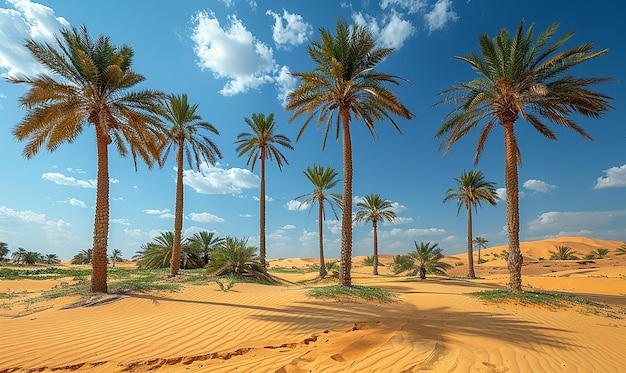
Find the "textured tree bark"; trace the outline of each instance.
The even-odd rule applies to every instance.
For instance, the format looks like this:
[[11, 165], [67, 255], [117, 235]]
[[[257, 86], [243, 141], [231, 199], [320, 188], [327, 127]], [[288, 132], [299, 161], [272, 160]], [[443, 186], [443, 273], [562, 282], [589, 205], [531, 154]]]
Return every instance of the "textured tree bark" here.
[[319, 247], [320, 253], [319, 251], [320, 265], [320, 273], [319, 271], [320, 278], [324, 278], [326, 276], [327, 272], [325, 264], [324, 252], [323, 247], [323, 215], [324, 217], [323, 209], [323, 205], [324, 201], [321, 197], [318, 201], [318, 219], [319, 241]]
[[265, 188], [265, 170], [266, 150], [264, 146], [261, 150], [260, 160], [261, 164], [261, 170], [260, 193], [260, 252], [261, 262], [264, 267], [266, 266], [266, 241], [265, 232], [266, 228], [265, 213], [266, 215], [265, 196], [266, 193]]
[[95, 125], [96, 129], [97, 155], [97, 165], [98, 163], [95, 215], [93, 239], [92, 268], [92, 273], [90, 291], [98, 293], [107, 293], [107, 266], [108, 262], [107, 258], [107, 254], [109, 223], [109, 183], [108, 160], [108, 147], [110, 140], [108, 136], [103, 131], [99, 125]]
[[172, 253], [170, 260], [170, 275], [175, 276], [179, 273], [181, 257], [181, 243], [182, 237], [183, 215], [184, 189], [183, 179], [184, 153], [184, 139], [182, 138], [178, 140], [177, 163], [177, 178], [176, 185], [175, 208], [174, 239]]
[[342, 212], [341, 247], [340, 251], [341, 261], [341, 265], [339, 282], [341, 286], [347, 287], [351, 287], [352, 233], [352, 182], [353, 178], [352, 157], [352, 148], [349, 124], [349, 113], [348, 109], [342, 109], [340, 113], [343, 123], [342, 127], [343, 131], [342, 143], [343, 155], [343, 191]]
[[372, 224], [373, 226], [373, 241], [374, 245], [373, 260], [373, 275], [378, 275], [378, 250], [377, 229], [377, 222], [375, 219]]
[[472, 214], [471, 205], [468, 201], [467, 206], [468, 213], [468, 225], [467, 230], [468, 228], [467, 238], [468, 244], [467, 242], [468, 260], [468, 278], [472, 279], [476, 278], [474, 267], [473, 255], [472, 238]]
[[519, 242], [519, 206], [518, 183], [518, 157], [516, 141], [514, 131], [514, 121], [506, 121], [503, 126], [504, 128], [505, 152], [505, 175], [506, 197], [506, 209], [509, 251], [507, 264], [510, 275], [510, 280], [508, 286], [510, 291], [516, 293], [522, 292], [521, 270], [523, 262], [523, 258], [521, 254]]

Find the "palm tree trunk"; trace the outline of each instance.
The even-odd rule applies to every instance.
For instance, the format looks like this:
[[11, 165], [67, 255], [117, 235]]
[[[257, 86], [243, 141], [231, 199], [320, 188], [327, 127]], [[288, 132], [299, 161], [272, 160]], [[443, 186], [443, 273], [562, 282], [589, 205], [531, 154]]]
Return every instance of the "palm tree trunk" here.
[[319, 240], [319, 246], [320, 254], [319, 252], [320, 264], [320, 270], [319, 274], [320, 278], [324, 278], [326, 276], [327, 272], [325, 264], [324, 252], [323, 247], [323, 222], [324, 224], [323, 217], [324, 217], [323, 210], [323, 205], [324, 201], [320, 198], [318, 202], [318, 218]]
[[373, 257], [373, 275], [378, 275], [378, 250], [377, 229], [377, 222], [375, 219], [372, 223], [373, 227], [373, 242], [374, 246]]
[[181, 248], [183, 217], [184, 188], [183, 179], [183, 168], [184, 164], [183, 160], [184, 154], [184, 139], [182, 138], [178, 140], [177, 163], [177, 178], [176, 185], [175, 208], [174, 239], [171, 259], [170, 262], [170, 276], [176, 276], [179, 272], [180, 268]]
[[264, 267], [266, 267], [266, 239], [265, 235], [266, 225], [265, 216], [266, 212], [265, 203], [265, 167], [266, 153], [265, 148], [262, 148], [260, 157], [261, 165], [260, 195], [260, 252], [261, 262]]
[[341, 286], [347, 287], [351, 287], [352, 234], [352, 182], [353, 178], [352, 159], [352, 148], [349, 124], [349, 113], [348, 109], [341, 109], [343, 135], [342, 139], [343, 157], [343, 189], [342, 212], [341, 245], [340, 253], [341, 259], [341, 266], [339, 282]]
[[474, 267], [473, 255], [472, 238], [472, 213], [471, 206], [468, 201], [467, 205], [468, 215], [467, 247], [468, 255], [468, 278], [472, 279], [476, 278]]
[[107, 255], [109, 220], [109, 183], [108, 160], [108, 147], [110, 140], [108, 136], [103, 131], [99, 125], [96, 125], [97, 159], [98, 168], [97, 171], [97, 185], [93, 242], [92, 265], [92, 273], [90, 291], [98, 293], [107, 293]]
[[506, 121], [503, 126], [504, 128], [505, 152], [505, 176], [506, 198], [506, 212], [507, 222], [509, 251], [507, 264], [510, 275], [510, 281], [508, 285], [510, 291], [516, 293], [522, 292], [521, 285], [521, 271], [523, 260], [520, 250], [519, 239], [519, 206], [518, 183], [518, 158], [516, 141], [514, 131], [514, 121]]

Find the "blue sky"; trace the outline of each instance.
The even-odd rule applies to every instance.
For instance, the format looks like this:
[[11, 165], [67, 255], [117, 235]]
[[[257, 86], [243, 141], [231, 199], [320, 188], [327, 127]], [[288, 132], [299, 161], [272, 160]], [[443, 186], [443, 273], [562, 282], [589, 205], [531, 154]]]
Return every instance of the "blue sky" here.
[[[520, 169], [521, 240], [526, 241], [559, 236], [581, 236], [626, 241], [626, 148], [624, 63], [626, 46], [621, 33], [625, 5], [617, 1], [510, 1], [504, 6], [497, 0], [392, 0], [343, 2], [223, 0], [205, 1], [107, 1], [104, 7], [93, 2], [0, 0], [0, 75], [35, 74], [41, 70], [22, 45], [26, 37], [48, 42], [60, 27], [86, 25], [92, 35], [109, 35], [114, 45], [128, 44], [135, 50], [134, 70], [147, 78], [141, 86], [178, 94], [187, 93], [191, 102], [199, 104], [198, 113], [221, 132], [213, 137], [224, 157], [218, 164], [197, 171], [185, 169], [185, 207], [184, 236], [201, 230], [214, 231], [220, 236], [249, 237], [251, 244], [258, 244], [259, 171], [250, 172], [245, 157], [237, 157], [234, 142], [238, 133], [248, 131], [244, 119], [255, 113], [274, 113], [279, 133], [290, 137], [296, 149], [283, 151], [290, 163], [281, 170], [271, 162], [267, 169], [267, 257], [317, 257], [317, 217], [292, 200], [313, 190], [302, 171], [314, 164], [334, 167], [341, 176], [341, 144], [331, 139], [322, 153], [322, 131], [311, 125], [298, 142], [294, 142], [303, 120], [288, 123], [290, 115], [283, 107], [285, 95], [297, 82], [288, 74], [314, 68], [306, 52], [307, 42], [319, 39], [319, 27], [333, 30], [338, 19], [369, 26], [380, 44], [397, 48], [379, 68], [411, 81], [395, 89], [401, 101], [415, 114], [414, 120], [397, 120], [404, 134], [399, 134], [390, 123], [378, 123], [378, 139], [372, 139], [362, 122], [353, 122], [354, 199], [374, 192], [393, 202], [399, 221], [379, 227], [379, 245], [381, 254], [397, 254], [414, 250], [413, 241], [436, 241], [448, 254], [463, 252], [466, 244], [466, 211], [457, 216], [455, 203], [441, 204], [446, 191], [463, 170], [478, 169], [504, 193], [503, 141], [501, 131], [493, 133], [476, 168], [473, 156], [477, 133], [460, 140], [444, 158], [434, 134], [452, 107], [436, 106], [438, 92], [475, 76], [467, 64], [452, 57], [478, 50], [478, 36], [485, 32], [493, 37], [503, 27], [514, 30], [522, 18], [541, 31], [554, 22], [560, 23], [558, 37], [573, 29], [577, 31], [567, 46], [592, 42], [597, 50], [609, 48], [609, 53], [576, 69], [576, 75], [613, 77], [617, 81], [594, 88], [613, 97], [614, 110], [598, 120], [575, 117], [596, 141], [587, 141], [572, 131], [556, 127], [557, 142], [544, 138], [522, 120], [516, 125], [524, 165]], [[95, 200], [96, 154], [93, 127], [89, 127], [76, 142], [26, 160], [21, 155], [23, 146], [10, 133], [26, 112], [16, 104], [27, 88], [0, 80], [0, 149], [3, 180], [0, 184], [0, 238], [13, 251], [20, 247], [69, 259], [80, 250], [91, 247]], [[175, 163], [172, 156], [162, 169], [149, 170], [141, 163], [136, 173], [131, 159], [120, 158], [113, 150], [110, 159], [111, 190], [111, 217], [109, 250], [118, 248], [127, 259], [162, 231], [173, 230]], [[505, 206], [503, 201], [497, 207], [483, 206], [474, 217], [474, 235], [482, 235], [492, 246], [507, 244]], [[326, 256], [338, 258], [341, 224], [329, 213], [325, 226]], [[354, 255], [372, 255], [372, 226], [354, 226]]]

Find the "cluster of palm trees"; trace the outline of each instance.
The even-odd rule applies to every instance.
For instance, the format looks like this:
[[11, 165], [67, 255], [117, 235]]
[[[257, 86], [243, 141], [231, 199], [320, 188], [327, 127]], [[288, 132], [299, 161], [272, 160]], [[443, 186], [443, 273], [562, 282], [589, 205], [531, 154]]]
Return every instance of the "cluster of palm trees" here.
[[[40, 263], [43, 264], [57, 264], [61, 262], [57, 254], [43, 254], [39, 252], [34, 251], [30, 251], [20, 247], [15, 251], [11, 255], [11, 259], [15, 264], [32, 265]], [[10, 252], [8, 244], [4, 242], [0, 242], [0, 262], [7, 260], [7, 256]]]
[[[178, 169], [176, 195], [176, 212], [173, 240], [177, 248], [181, 243], [182, 217], [182, 177], [183, 159], [186, 155], [190, 167], [221, 158], [220, 152], [207, 136], [197, 134], [200, 129], [219, 135], [218, 131], [195, 113], [197, 106], [188, 104], [186, 95], [168, 95], [156, 90], [130, 90], [145, 79], [131, 69], [133, 50], [128, 46], [115, 47], [105, 35], [92, 40], [85, 26], [80, 29], [61, 29], [55, 44], [26, 41], [26, 47], [49, 72], [31, 77], [10, 77], [9, 82], [29, 85], [30, 89], [18, 101], [28, 112], [12, 132], [19, 141], [26, 141], [23, 155], [29, 159], [43, 148], [51, 152], [64, 143], [72, 143], [89, 124], [95, 128], [98, 165], [93, 247], [91, 292], [107, 292], [107, 251], [109, 224], [109, 186], [108, 155], [109, 145], [113, 144], [122, 156], [131, 154], [136, 168], [138, 157], [149, 167], [162, 164], [171, 146], [176, 148]], [[520, 117], [549, 139], [556, 139], [545, 121], [573, 129], [586, 138], [591, 137], [570, 118], [572, 112], [595, 118], [611, 109], [608, 96], [592, 91], [587, 87], [609, 80], [600, 78], [575, 78], [567, 73], [581, 63], [605, 54], [606, 50], [595, 52], [589, 43], [559, 52], [560, 47], [574, 34], [570, 32], [552, 44], [557, 28], [554, 24], [534, 38], [532, 25], [525, 30], [523, 20], [513, 36], [504, 28], [494, 39], [482, 34], [479, 40], [481, 51], [457, 58], [468, 63], [477, 73], [478, 78], [440, 92], [446, 97], [438, 104], [451, 103], [455, 105], [436, 134], [445, 153], [461, 138], [480, 126], [475, 158], [476, 164], [488, 138], [498, 123], [504, 132], [506, 197], [509, 252], [510, 291], [520, 292], [522, 259], [519, 249], [518, 167], [521, 163], [521, 153], [517, 143], [515, 125]], [[315, 67], [311, 72], [294, 72], [300, 84], [289, 93], [285, 109], [292, 112], [290, 123], [302, 116], [306, 117], [296, 141], [312, 121], [324, 128], [323, 151], [330, 129], [342, 140], [343, 180], [341, 229], [340, 282], [341, 286], [351, 286], [353, 173], [351, 123], [362, 120], [371, 136], [377, 136], [376, 122], [388, 121], [401, 133], [394, 116], [410, 120], [415, 116], [387, 86], [400, 85], [404, 78], [379, 71], [376, 67], [395, 50], [379, 46], [370, 30], [358, 25], [351, 27], [339, 20], [334, 33], [321, 28], [319, 41], [311, 41], [307, 49]], [[275, 126], [273, 116], [255, 115], [245, 121], [253, 131], [239, 135], [237, 139], [239, 156], [248, 154], [248, 162], [253, 168], [257, 158], [261, 161], [260, 232], [261, 259], [265, 265], [264, 167], [266, 159], [275, 159], [280, 169], [287, 159], [271, 143], [293, 150], [288, 138], [273, 133]], [[471, 225], [471, 207], [481, 200], [491, 204], [495, 199], [480, 197], [472, 201], [457, 195], [458, 189], [449, 198], [468, 208], [468, 226]], [[376, 235], [376, 223], [389, 218], [390, 214], [376, 215], [371, 210], [361, 215], [360, 221], [371, 221]], [[177, 275], [180, 249], [174, 249], [170, 262], [172, 275]], [[468, 233], [468, 254], [473, 240]], [[164, 127], [163, 118], [173, 125], [169, 128]], [[321, 215], [323, 201], [317, 199]]]

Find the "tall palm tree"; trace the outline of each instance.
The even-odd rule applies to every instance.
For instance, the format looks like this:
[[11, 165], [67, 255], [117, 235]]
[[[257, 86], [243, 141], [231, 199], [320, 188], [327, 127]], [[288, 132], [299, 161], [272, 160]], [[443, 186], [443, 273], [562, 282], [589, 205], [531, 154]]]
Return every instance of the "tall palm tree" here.
[[208, 122], [203, 122], [201, 116], [195, 113], [199, 104], [190, 105], [186, 94], [180, 95], [168, 95], [163, 116], [172, 125], [168, 132], [168, 141], [164, 149], [163, 162], [167, 157], [173, 146], [177, 151], [176, 155], [177, 169], [175, 207], [174, 236], [174, 244], [170, 272], [170, 276], [176, 276], [180, 268], [180, 262], [183, 220], [184, 189], [183, 176], [184, 158], [186, 157], [188, 165], [191, 169], [199, 169], [202, 161], [206, 163], [215, 164], [216, 160], [222, 156], [217, 146], [210, 138], [198, 131], [203, 130], [219, 135], [218, 130]]
[[160, 111], [159, 102], [163, 94], [154, 90], [129, 90], [146, 79], [131, 69], [133, 51], [130, 46], [124, 45], [118, 48], [111, 44], [109, 38], [101, 35], [96, 39], [91, 38], [85, 26], [80, 29], [62, 29], [56, 37], [56, 45], [28, 40], [26, 46], [36, 59], [47, 68], [49, 72], [31, 77], [10, 77], [9, 82], [27, 84], [31, 89], [18, 101], [28, 112], [12, 132], [19, 141], [27, 141], [23, 154], [27, 158], [31, 158], [45, 146], [46, 150], [53, 151], [63, 144], [74, 142], [88, 125], [94, 125], [97, 154], [97, 181], [92, 263], [91, 292], [107, 293], [107, 251], [109, 227], [109, 172], [108, 167], [109, 145], [113, 144], [123, 158], [130, 152], [137, 169], [137, 157], [141, 158], [150, 168], [158, 158], [161, 145], [164, 139], [161, 123], [156, 114]]
[[492, 40], [484, 33], [479, 39], [481, 55], [471, 53], [467, 56], [455, 56], [468, 64], [479, 74], [477, 78], [467, 83], [462, 83], [439, 93], [448, 97], [438, 103], [453, 103], [456, 107], [446, 116], [435, 136], [443, 140], [441, 146], [447, 153], [458, 140], [483, 123], [479, 133], [475, 154], [475, 163], [477, 163], [487, 140], [497, 123], [501, 124], [504, 135], [506, 204], [509, 254], [508, 259], [508, 269], [510, 274], [509, 291], [521, 292], [521, 269], [523, 260], [519, 245], [519, 202], [518, 167], [521, 163], [521, 153], [517, 143], [515, 125], [520, 117], [530, 124], [541, 134], [550, 139], [556, 139], [555, 133], [547, 126], [546, 121], [572, 129], [587, 139], [592, 139], [570, 116], [575, 112], [595, 119], [612, 108], [609, 104], [611, 97], [592, 91], [588, 86], [609, 81], [605, 78], [576, 78], [569, 74], [570, 70], [583, 62], [605, 55], [607, 49], [595, 52], [591, 44], [584, 44], [559, 52], [560, 47], [573, 36], [574, 31], [568, 33], [553, 43], [552, 39], [558, 28], [556, 24], [551, 25], [534, 40], [534, 25], [530, 26], [525, 32], [523, 19], [513, 37], [505, 28]]
[[473, 241], [476, 246], [477, 246], [478, 250], [478, 261], [480, 265], [480, 250], [488, 247], [487, 244], [489, 241], [485, 238], [481, 236], [476, 236]]
[[266, 160], [275, 160], [280, 170], [282, 170], [283, 164], [289, 164], [286, 158], [280, 151], [276, 145], [279, 145], [289, 150], [293, 150], [290, 139], [284, 135], [276, 133], [277, 126], [274, 120], [274, 113], [267, 115], [254, 113], [251, 119], [246, 117], [245, 121], [252, 131], [238, 134], [236, 144], [239, 144], [236, 149], [239, 157], [248, 154], [247, 165], [251, 166], [253, 172], [257, 159], [260, 160], [261, 168], [260, 193], [260, 259], [263, 265], [266, 265], [265, 211], [266, 186], [265, 181], [265, 174]]
[[468, 213], [467, 230], [468, 273], [469, 279], [475, 279], [474, 263], [473, 259], [472, 206], [476, 212], [482, 201], [483, 201], [495, 207], [499, 198], [496, 193], [495, 183], [485, 180], [481, 171], [471, 171], [467, 172], [463, 172], [459, 178], [454, 178], [457, 184], [456, 188], [451, 188], [447, 190], [443, 202], [444, 203], [454, 200], [457, 200], [457, 218], [462, 207], [466, 208]]
[[378, 275], [378, 235], [377, 228], [379, 222], [392, 222], [397, 219], [397, 215], [392, 209], [393, 206], [391, 201], [381, 198], [381, 196], [377, 194], [370, 194], [365, 196], [362, 200], [357, 203], [358, 210], [355, 215], [355, 221], [357, 224], [363, 222], [371, 222], [373, 230], [373, 275]]
[[315, 165], [312, 167], [308, 167], [303, 173], [313, 185], [314, 189], [311, 193], [299, 196], [295, 198], [297, 200], [306, 197], [301, 204], [309, 204], [309, 214], [316, 202], [318, 206], [319, 253], [320, 267], [319, 274], [320, 278], [324, 278], [327, 273], [325, 262], [323, 244], [323, 226], [325, 219], [324, 203], [328, 202], [335, 217], [338, 218], [335, 207], [341, 208], [342, 198], [340, 194], [328, 192], [340, 182], [336, 178], [338, 174], [332, 167], [324, 167], [320, 165]]
[[211, 254], [215, 249], [219, 245], [224, 241], [224, 238], [218, 237], [215, 232], [200, 231], [202, 232], [195, 233], [192, 237], [188, 238], [188, 244], [193, 247], [199, 252], [200, 252], [205, 264], [208, 264], [211, 259]]
[[402, 132], [390, 114], [411, 120], [414, 115], [402, 104], [394, 93], [386, 87], [387, 82], [398, 86], [403, 78], [374, 70], [378, 64], [391, 54], [394, 49], [381, 47], [376, 44], [372, 32], [366, 28], [356, 25], [351, 29], [341, 20], [337, 23], [335, 34], [320, 28], [321, 42], [312, 41], [308, 47], [308, 53], [316, 66], [312, 72], [296, 72], [291, 75], [301, 78], [299, 86], [289, 94], [286, 109], [293, 112], [290, 122], [303, 115], [309, 115], [298, 134], [297, 141], [316, 115], [318, 127], [325, 123], [324, 137], [322, 150], [324, 150], [328, 134], [335, 121], [336, 139], [342, 134], [343, 180], [342, 209], [341, 258], [340, 285], [351, 287], [352, 236], [352, 187], [353, 175], [352, 152], [352, 140], [350, 132], [350, 122], [362, 119], [372, 136], [377, 136], [376, 121], [389, 120], [400, 133]]
[[416, 250], [407, 254], [394, 256], [393, 272], [396, 274], [406, 271], [413, 270], [409, 275], [419, 275], [420, 279], [425, 279], [427, 273], [433, 273], [441, 275], [445, 275], [445, 270], [452, 268], [450, 264], [440, 261], [444, 256], [441, 248], [439, 248], [437, 243], [432, 244], [429, 242], [422, 242], [418, 245], [414, 240]]

